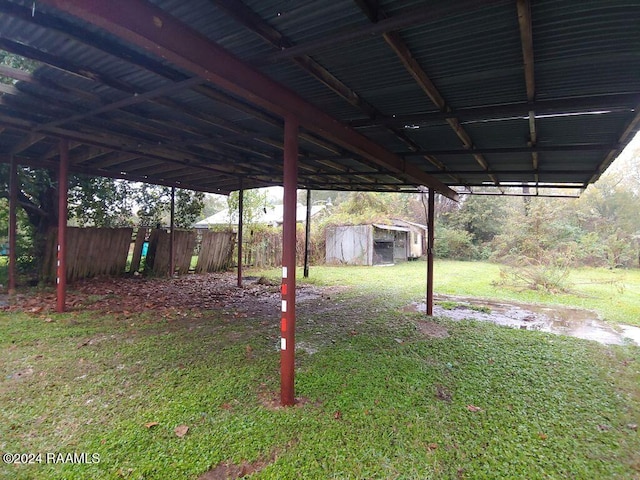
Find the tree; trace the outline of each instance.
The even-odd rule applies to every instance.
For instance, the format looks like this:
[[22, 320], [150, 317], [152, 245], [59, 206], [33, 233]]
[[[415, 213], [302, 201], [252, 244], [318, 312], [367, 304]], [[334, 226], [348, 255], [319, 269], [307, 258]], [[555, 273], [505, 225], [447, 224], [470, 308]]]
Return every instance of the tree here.
[[[69, 179], [69, 202], [68, 220], [80, 226], [115, 227], [137, 224], [132, 210], [138, 209], [138, 224], [146, 226], [154, 226], [160, 223], [168, 224], [171, 188], [97, 177], [71, 175]], [[34, 271], [40, 271], [49, 229], [58, 225], [58, 201], [57, 182], [54, 172], [48, 170], [19, 167], [18, 172], [19, 185], [18, 202], [25, 215], [19, 214], [19, 229], [22, 237], [28, 237], [29, 242], [22, 242], [22, 268], [26, 267], [27, 259], [33, 259], [32, 266]], [[185, 228], [191, 226], [202, 210], [204, 193], [178, 189], [176, 197], [176, 226]], [[8, 198], [9, 165], [0, 165], [0, 197]], [[1, 227], [6, 232], [7, 224], [5, 219]], [[29, 244], [31, 252], [24, 252]]]
[[632, 189], [629, 183], [623, 181], [618, 175], [613, 174], [605, 176], [587, 190], [580, 199], [575, 217], [579, 223], [581, 229], [586, 232], [582, 240], [583, 247], [581, 251], [592, 262], [601, 261], [611, 268], [619, 266], [630, 266], [635, 264], [638, 257], [638, 240], [640, 233], [640, 218], [637, 213], [640, 202], [640, 193]]
[[191, 228], [197, 219], [201, 216], [204, 206], [204, 202], [205, 194], [202, 192], [198, 192], [182, 189], [176, 189], [176, 202], [175, 223], [177, 228]]
[[131, 183], [120, 180], [113, 180], [100, 177], [96, 178], [80, 176], [72, 177], [73, 186], [69, 190], [69, 218], [73, 219], [79, 226], [119, 227], [132, 224], [132, 213], [134, 206], [134, 187]]
[[504, 198], [498, 198], [490, 196], [475, 195], [471, 195], [463, 198], [458, 207], [442, 215], [442, 222], [451, 228], [464, 230], [470, 234], [473, 242], [477, 245], [485, 243], [490, 241], [502, 231], [503, 223], [507, 205]]
[[[262, 212], [266, 212], [267, 200], [267, 192], [262, 189], [243, 190], [243, 225], [250, 225], [254, 224], [261, 214]], [[227, 197], [227, 205], [229, 212], [229, 218], [233, 221], [237, 222], [239, 218], [239, 191], [234, 191]]]

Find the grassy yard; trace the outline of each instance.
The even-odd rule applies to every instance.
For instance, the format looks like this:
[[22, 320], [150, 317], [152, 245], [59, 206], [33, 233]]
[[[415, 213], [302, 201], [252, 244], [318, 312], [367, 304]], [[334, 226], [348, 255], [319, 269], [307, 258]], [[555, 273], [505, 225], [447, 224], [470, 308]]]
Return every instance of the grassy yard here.
[[[548, 293], [541, 291], [523, 290], [500, 285], [502, 267], [497, 264], [482, 262], [468, 262], [439, 260], [435, 262], [434, 285], [435, 293], [555, 305], [563, 305], [594, 310], [606, 321], [640, 326], [640, 269], [626, 270], [616, 270], [589, 268], [574, 269], [570, 272], [567, 293]], [[326, 266], [312, 267], [309, 282], [330, 285], [334, 284], [358, 286], [358, 290], [374, 293], [380, 289], [392, 293], [395, 300], [406, 303], [424, 299], [426, 288], [426, 262], [409, 262], [392, 267], [336, 267]], [[280, 275], [279, 270], [257, 272], [275, 279]]]
[[[631, 346], [603, 346], [593, 342], [466, 321], [454, 322], [440, 317], [427, 322], [422, 314], [403, 312], [399, 307], [424, 295], [424, 263], [377, 268], [312, 268], [312, 283], [331, 286], [299, 304], [296, 394], [300, 405], [285, 409], [275, 407], [279, 382], [279, 313], [258, 316], [238, 308], [192, 311], [129, 313], [0, 313], [0, 347], [3, 351], [0, 375], [0, 452], [43, 454], [40, 464], [0, 464], [0, 479], [197, 479], [209, 470], [208, 479], [236, 478], [245, 473], [256, 479], [565, 479], [640, 479], [640, 348]], [[615, 314], [606, 318], [638, 324], [639, 272], [586, 272], [601, 280], [611, 274], [625, 283], [621, 294], [614, 285], [576, 285], [576, 294], [556, 297], [519, 293], [490, 286], [499, 269], [487, 264], [437, 263], [436, 292], [570, 304], [574, 302], [605, 312], [619, 301], [635, 303], [626, 314]], [[47, 453], [87, 453], [84, 464], [47, 462]], [[277, 279], [279, 270], [267, 273]]]

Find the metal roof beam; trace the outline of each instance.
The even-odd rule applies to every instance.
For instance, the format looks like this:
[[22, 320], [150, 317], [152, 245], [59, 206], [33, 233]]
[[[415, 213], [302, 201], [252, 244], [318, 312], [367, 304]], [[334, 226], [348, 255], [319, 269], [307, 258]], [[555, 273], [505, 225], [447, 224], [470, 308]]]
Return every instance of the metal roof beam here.
[[564, 144], [562, 145], [550, 145], [526, 147], [508, 147], [486, 148], [459, 149], [449, 150], [429, 150], [417, 152], [408, 151], [406, 152], [398, 152], [398, 155], [405, 157], [419, 156], [426, 154], [440, 156], [451, 155], [496, 154], [527, 153], [556, 152], [602, 151], [608, 151], [619, 148], [619, 144]]
[[596, 171], [589, 181], [584, 185], [585, 189], [589, 183], [594, 183], [608, 167], [640, 130], [640, 104], [638, 104], [635, 110], [637, 113], [632, 117], [618, 141], [619, 146], [616, 148], [612, 148], [606, 156], [602, 163], [597, 167]]
[[[180, 82], [190, 78], [180, 71], [149, 57], [145, 56], [135, 49], [111, 41], [103, 36], [78, 26], [69, 21], [48, 15], [32, 15], [32, 9], [5, 2], [0, 2], [0, 12], [47, 29], [59, 32], [80, 42], [107, 53], [121, 60], [154, 73], [174, 82]], [[227, 95], [207, 85], [199, 85], [192, 88], [198, 94], [247, 114], [269, 125], [282, 128], [282, 122], [261, 110]], [[29, 74], [9, 67], [0, 66], [0, 75], [19, 80], [40, 83]], [[300, 132], [300, 138], [324, 149], [336, 153], [335, 147], [327, 142], [305, 132]], [[169, 104], [169, 99], [156, 100], [169, 108], [176, 108]], [[208, 115], [204, 115], [208, 119], [198, 117], [202, 120], [211, 123], [215, 117]], [[47, 85], [50, 87], [69, 91], [58, 85]], [[74, 93], [84, 96], [90, 96], [86, 92], [78, 91]], [[194, 112], [182, 110], [185, 114], [193, 116]]]
[[550, 100], [546, 100], [480, 107], [462, 108], [445, 112], [429, 112], [420, 114], [400, 115], [393, 117], [380, 117], [373, 119], [364, 119], [351, 121], [350, 125], [357, 128], [386, 125], [399, 127], [440, 125], [450, 118], [457, 118], [462, 122], [470, 121], [515, 120], [520, 118], [524, 119], [528, 117], [530, 111], [535, 111], [536, 116], [545, 115], [553, 115], [574, 114], [598, 112], [619, 112], [632, 111], [640, 101], [640, 92], [632, 94], [613, 94]]
[[16, 155], [26, 150], [32, 146], [38, 143], [42, 140], [46, 138], [46, 135], [38, 134], [34, 133], [30, 133], [23, 138], [19, 143], [12, 148], [11, 153], [12, 155]]
[[[145, 146], [138, 146], [138, 142], [127, 145], [129, 142], [114, 136], [93, 135], [82, 132], [55, 127], [48, 129], [46, 133], [56, 137], [63, 138], [76, 141], [84, 144], [105, 147], [114, 151], [133, 153], [140, 157], [152, 158], [162, 162], [169, 162], [183, 165], [187, 164], [191, 167], [214, 173], [233, 174], [243, 173], [242, 171], [228, 167], [219, 165], [215, 166], [207, 163], [194, 155], [172, 152], [165, 152], [163, 151], [153, 154], [143, 152]], [[36, 125], [32, 122], [1, 114], [0, 115], [0, 124], [21, 130], [32, 131]], [[184, 159], [182, 160], [176, 160], [176, 155]]]
[[[532, 103], [535, 99], [535, 85], [534, 62], [533, 38], [530, 0], [517, 0], [517, 8], [521, 42], [523, 56], [524, 72], [528, 102]], [[529, 146], [536, 146], [538, 140], [537, 133], [535, 111], [531, 109], [528, 113], [530, 135]], [[534, 170], [538, 168], [539, 160], [537, 152], [532, 152], [532, 162]], [[538, 180], [536, 177], [536, 185]]]
[[[112, 178], [149, 183], [149, 179], [145, 176], [122, 174], [122, 173], [90, 168], [85, 168], [77, 165], [72, 167], [70, 164], [69, 172], [91, 176]], [[211, 193], [215, 193], [228, 195], [233, 188], [227, 189], [213, 189], [204, 190], [199, 186], [190, 185], [186, 183], [177, 181], [172, 182], [159, 179], [154, 181], [154, 184], [172, 187], [182, 188], [197, 191], [206, 191]], [[15, 157], [18, 164], [35, 168], [46, 168], [56, 170], [59, 166], [59, 162], [54, 160], [36, 160], [25, 157]], [[10, 155], [0, 155], [0, 163], [10, 163]]]
[[149, 100], [176, 92], [183, 89], [189, 89], [194, 86], [205, 82], [204, 80], [195, 77], [186, 80], [168, 85], [149, 91], [129, 97], [119, 101], [108, 104], [90, 111], [77, 114], [45, 124], [38, 128], [56, 127], [71, 122], [77, 121], [130, 106], [148, 101]]
[[[435, 85], [414, 57], [408, 46], [397, 31], [387, 31], [382, 35], [386, 42], [396, 54], [405, 68], [440, 111], [444, 112], [450, 109]], [[465, 147], [471, 149], [474, 145], [472, 139], [460, 123], [457, 118], [447, 118], [446, 121], [454, 131]], [[359, 7], [364, 10], [369, 19], [375, 22], [375, 18], [384, 17], [388, 16], [383, 10], [379, 8], [375, 11], [372, 10], [371, 5], [365, 2], [357, 2]], [[480, 154], [474, 154], [474, 157], [480, 166], [489, 171], [490, 167], [485, 158]], [[491, 174], [489, 175], [497, 186], [499, 186], [499, 182], [497, 178]], [[457, 7], [459, 2], [453, 2]]]
[[[530, 169], [528, 170], [498, 169], [493, 172], [500, 175], [534, 175], [537, 173], [542, 173], [548, 175], [570, 175], [574, 174], [579, 175], [590, 175], [594, 171], [581, 169], [545, 170], [543, 171]], [[340, 177], [358, 175], [377, 177], [393, 177], [394, 174], [374, 172], [349, 172], [339, 173], [341, 172], [331, 173], [320, 172], [311, 174], [309, 175], [320, 177]], [[466, 170], [456, 169], [450, 172], [457, 175], [486, 175], [486, 172], [479, 170]], [[441, 172], [433, 172], [436, 174], [441, 175]]]
[[[257, 35], [270, 45], [279, 50], [295, 47], [295, 43], [272, 26], [239, 0], [209, 0], [220, 9], [239, 23]], [[291, 59], [295, 64], [308, 74], [323, 84], [331, 90], [370, 118], [382, 116], [381, 112], [367, 102], [355, 91], [341, 81], [325, 68], [308, 55], [304, 54]], [[420, 146], [403, 131], [392, 127], [387, 128], [412, 150], [420, 150]], [[435, 159], [427, 159], [433, 163]]]
[[295, 115], [305, 127], [374, 162], [403, 174], [410, 182], [430, 187], [450, 198], [457, 198], [457, 193], [435, 178], [414, 166], [408, 165], [398, 156], [325, 113], [282, 85], [244, 63], [221, 47], [158, 8], [140, 0], [114, 0], [107, 3], [100, 0], [42, 0], [41, 4], [46, 4], [70, 15], [77, 17], [153, 54], [162, 56], [179, 67], [210, 81], [220, 87], [280, 116]]
[[[298, 56], [341, 44], [401, 29], [438, 20], [445, 17], [463, 13], [467, 14], [474, 10], [489, 6], [511, 3], [507, 0], [458, 0], [454, 2], [445, 2], [439, 6], [419, 7], [381, 20], [375, 23], [359, 28], [350, 28], [346, 30], [323, 36], [322, 38], [292, 47], [256, 60], [263, 64], [271, 63]], [[363, 6], [361, 1], [358, 6]]]
[[[253, 132], [242, 128], [227, 120], [214, 115], [196, 110], [163, 96], [181, 89], [192, 88], [204, 83], [202, 79], [195, 77], [173, 83], [148, 92], [136, 93], [136, 87], [120, 80], [116, 80], [93, 69], [67, 61], [28, 46], [7, 40], [0, 39], [0, 45], [6, 50], [19, 55], [34, 59], [73, 75], [79, 75], [90, 80], [104, 82], [110, 87], [133, 95], [122, 100], [97, 107], [91, 111], [74, 114], [34, 127], [34, 131], [44, 131], [74, 121], [84, 119], [147, 101], [175, 110], [200, 121], [234, 133], [252, 134]], [[136, 124], [135, 130], [145, 130], [149, 133], [159, 134], [158, 130], [150, 131], [145, 125], [155, 120], [121, 110], [122, 115], [132, 115], [145, 120], [145, 124]], [[259, 141], [273, 145], [275, 141], [271, 141], [256, 132], [254, 137]], [[66, 89], [50, 81], [49, 86], [63, 91]], [[71, 107], [60, 101], [55, 102], [67, 109]], [[102, 103], [101, 98], [92, 98], [94, 102]], [[164, 135], [168, 134], [165, 124], [160, 127], [165, 129]], [[51, 104], [43, 100], [42, 106]], [[178, 126], [184, 130], [185, 126]], [[79, 110], [73, 106], [74, 111]]]
[[[265, 42], [279, 50], [294, 47], [295, 43], [272, 26], [239, 0], [209, 0], [226, 14], [255, 34], [262, 38]], [[357, 93], [347, 86], [320, 64], [307, 55], [304, 54], [291, 59], [294, 63], [353, 105], [357, 107], [368, 116], [374, 116], [378, 113], [375, 108], [362, 99]]]

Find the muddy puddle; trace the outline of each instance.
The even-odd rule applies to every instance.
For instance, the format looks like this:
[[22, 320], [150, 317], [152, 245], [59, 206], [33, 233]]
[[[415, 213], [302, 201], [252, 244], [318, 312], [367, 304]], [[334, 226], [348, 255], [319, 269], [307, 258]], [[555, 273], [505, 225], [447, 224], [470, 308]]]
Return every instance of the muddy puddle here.
[[[621, 325], [615, 327], [600, 320], [595, 312], [567, 307], [514, 303], [509, 303], [455, 296], [436, 296], [434, 304], [433, 316], [443, 316], [455, 320], [470, 319], [482, 321], [489, 321], [499, 325], [523, 329], [540, 331], [571, 336], [578, 338], [596, 341], [603, 344], [612, 344], [619, 345], [629, 342], [640, 346], [640, 327]], [[403, 308], [405, 311], [426, 312], [426, 304], [415, 302]]]

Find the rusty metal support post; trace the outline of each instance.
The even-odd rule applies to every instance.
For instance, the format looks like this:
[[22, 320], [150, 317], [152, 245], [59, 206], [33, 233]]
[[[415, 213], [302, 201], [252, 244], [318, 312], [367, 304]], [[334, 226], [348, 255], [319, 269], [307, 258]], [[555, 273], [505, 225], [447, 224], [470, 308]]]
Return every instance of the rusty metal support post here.
[[238, 264], [237, 271], [237, 284], [238, 288], [242, 288], [243, 262], [243, 231], [244, 197], [243, 180], [241, 177], [240, 182], [240, 188], [238, 193], [239, 197], [238, 210], [238, 246], [237, 253], [238, 251], [237, 264]]
[[172, 278], [175, 273], [175, 187], [171, 187], [170, 219], [170, 231], [169, 248], [170, 252], [169, 277]]
[[430, 316], [433, 314], [433, 303], [434, 263], [434, 228], [435, 194], [435, 190], [429, 187], [428, 196], [428, 226], [427, 257], [427, 285], [426, 308], [426, 314]]
[[311, 214], [311, 190], [307, 188], [306, 205], [306, 212], [305, 235], [304, 267], [303, 277], [308, 279], [309, 275], [309, 260], [310, 240]]
[[8, 277], [8, 294], [14, 295], [17, 283], [17, 231], [17, 216], [16, 218], [18, 185], [17, 164], [14, 156], [12, 156], [10, 166], [10, 177], [9, 181], [10, 185], [9, 206], [9, 229], [8, 236], [9, 240]]
[[69, 147], [68, 140], [62, 138], [59, 145], [60, 160], [58, 176], [58, 231], [57, 254], [57, 312], [61, 313], [65, 311], [66, 307], [66, 239], [67, 224], [68, 202], [68, 179]]
[[295, 300], [296, 278], [296, 229], [298, 154], [298, 119], [291, 115], [285, 118], [284, 135], [284, 194], [283, 247], [282, 270], [282, 284], [281, 288], [282, 298], [281, 339], [281, 402], [283, 406], [290, 406], [295, 404], [294, 389], [295, 351]]

